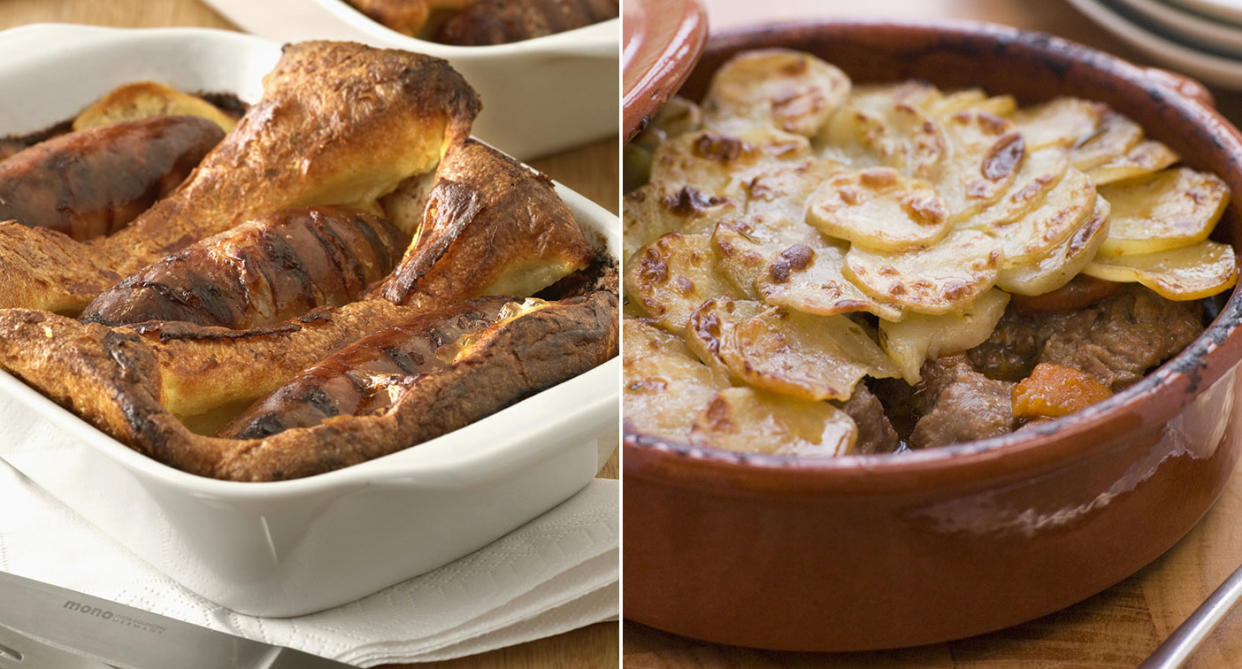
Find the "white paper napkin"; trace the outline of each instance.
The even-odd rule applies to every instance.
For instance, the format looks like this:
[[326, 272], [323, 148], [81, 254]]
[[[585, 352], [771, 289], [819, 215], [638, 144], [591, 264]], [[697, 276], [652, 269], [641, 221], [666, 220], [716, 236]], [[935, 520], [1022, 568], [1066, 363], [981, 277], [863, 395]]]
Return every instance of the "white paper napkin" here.
[[0, 459], [0, 569], [250, 639], [290, 647], [365, 667], [388, 663], [449, 659], [537, 639], [618, 616], [618, 482], [599, 478], [565, 503], [482, 549], [441, 568], [340, 607], [297, 618], [261, 618], [239, 614], [200, 598], [118, 545]]

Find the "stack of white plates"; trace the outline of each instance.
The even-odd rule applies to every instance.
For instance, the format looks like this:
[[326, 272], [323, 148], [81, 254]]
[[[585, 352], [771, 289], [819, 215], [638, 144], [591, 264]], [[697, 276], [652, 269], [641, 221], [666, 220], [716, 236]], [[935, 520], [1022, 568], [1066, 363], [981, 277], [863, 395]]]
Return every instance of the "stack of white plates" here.
[[1118, 37], [1127, 42], [1160, 64], [1213, 85], [1242, 90], [1242, 0], [1068, 0], [1071, 4]]

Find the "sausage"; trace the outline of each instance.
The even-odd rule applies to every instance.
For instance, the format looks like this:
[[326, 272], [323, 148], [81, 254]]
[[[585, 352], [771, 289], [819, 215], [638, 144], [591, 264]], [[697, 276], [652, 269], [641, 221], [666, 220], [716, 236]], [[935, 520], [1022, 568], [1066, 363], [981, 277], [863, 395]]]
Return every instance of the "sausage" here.
[[618, 16], [619, 0], [477, 0], [463, 10], [447, 18], [436, 33], [436, 41], [448, 44], [465, 45], [486, 45], [513, 42], [556, 33], [585, 26]]
[[357, 299], [370, 285], [389, 273], [402, 254], [408, 239], [385, 219], [358, 210], [327, 206], [280, 211], [248, 222], [194, 244], [143, 269], [99, 295], [82, 313], [82, 321], [116, 326], [150, 321], [180, 321], [245, 330], [270, 326], [298, 316], [314, 308], [327, 305], [338, 306]]
[[[222, 427], [216, 436], [238, 439], [262, 438], [296, 427], [310, 427], [334, 416], [375, 414], [390, 406], [417, 375], [450, 366], [462, 340], [521, 312], [522, 301], [503, 297], [470, 300], [448, 308], [419, 316], [361, 339], [308, 369]], [[536, 299], [527, 304], [548, 304]]]
[[178, 186], [225, 134], [217, 125], [205, 119], [187, 116], [170, 116], [113, 124], [65, 134], [32, 146], [0, 162], [0, 220], [12, 219], [26, 226], [49, 228], [81, 241], [116, 232]]

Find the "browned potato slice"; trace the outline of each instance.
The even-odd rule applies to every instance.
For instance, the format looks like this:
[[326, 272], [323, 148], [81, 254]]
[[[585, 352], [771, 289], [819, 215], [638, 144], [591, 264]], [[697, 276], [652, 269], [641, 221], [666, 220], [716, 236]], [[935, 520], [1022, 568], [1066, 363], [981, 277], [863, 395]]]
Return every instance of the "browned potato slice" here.
[[734, 375], [752, 386], [809, 400], [849, 399], [855, 385], [863, 376], [890, 377], [897, 374], [893, 364], [860, 325], [845, 316], [815, 316], [772, 307], [755, 316], [738, 322], [723, 333], [719, 348], [720, 358]]
[[940, 163], [947, 157], [948, 148], [943, 130], [921, 107], [940, 94], [934, 89], [925, 85], [908, 83], [890, 86], [870, 87], [856, 95], [826, 124], [817, 139], [817, 144], [826, 145], [825, 156], [860, 167], [884, 165], [896, 168], [909, 175], [920, 178], [929, 178], [938, 171]]
[[929, 248], [895, 254], [877, 253], [853, 246], [846, 255], [845, 275], [873, 297], [898, 304], [912, 311], [930, 314], [959, 313], [995, 283], [1002, 261], [1001, 243], [986, 234], [971, 230], [959, 230], [953, 232], [941, 242]]
[[822, 238], [814, 243], [793, 245], [766, 259], [754, 280], [754, 286], [763, 300], [767, 303], [810, 314], [830, 315], [861, 311], [868, 312], [887, 320], [900, 320], [904, 315], [899, 306], [878, 300], [864, 292], [844, 275], [844, 263], [847, 246]]
[[744, 200], [746, 217], [762, 222], [760, 227], [796, 225], [805, 229], [806, 213], [809, 199], [819, 185], [841, 171], [843, 167], [835, 162], [819, 159], [773, 161], [752, 171], [749, 180], [742, 184], [736, 197]]
[[1109, 234], [1098, 252], [1103, 255], [1114, 256], [1154, 253], [1192, 245], [1207, 238], [1228, 203], [1229, 189], [1219, 177], [1184, 167], [1166, 170], [1148, 176], [1102, 186], [1099, 193], [1108, 200], [1112, 208]]
[[895, 363], [904, 379], [912, 386], [921, 379], [920, 370], [925, 360], [968, 350], [988, 339], [1004, 312], [1010, 296], [1001, 290], [991, 289], [984, 293], [961, 313], [937, 315], [911, 314], [899, 323], [881, 321], [879, 327], [881, 347]]
[[1006, 117], [1012, 115], [1017, 108], [1016, 100], [1010, 95], [1005, 95], [990, 97], [981, 89], [975, 88], [957, 91], [947, 94], [925, 106], [926, 111], [935, 118], [939, 118], [952, 115], [962, 111], [971, 110], [983, 112], [997, 116]]
[[202, 117], [215, 123], [227, 134], [238, 124], [236, 120], [202, 98], [184, 93], [160, 83], [144, 81], [126, 84], [113, 90], [81, 112], [74, 120], [72, 128], [76, 131], [119, 122], [131, 122], [157, 116], [188, 115]]
[[1096, 131], [1110, 110], [1105, 104], [1077, 98], [1061, 97], [1039, 104], [1017, 110], [1013, 116], [1013, 121], [1026, 140], [1028, 151], [1050, 146], [1072, 147]]
[[649, 182], [651, 166], [654, 154], [661, 144], [668, 140], [689, 132], [698, 131], [702, 126], [702, 116], [700, 108], [692, 102], [678, 96], [673, 96], [660, 109], [647, 127], [626, 144], [623, 150], [623, 176], [625, 192], [629, 192]]
[[749, 221], [738, 219], [729, 219], [719, 223], [713, 231], [711, 242], [718, 257], [716, 270], [726, 277], [738, 294], [749, 299], [759, 299], [757, 281], [764, 271], [768, 255], [776, 248], [774, 244], [765, 244], [755, 236], [753, 228]]
[[1008, 268], [1028, 266], [1040, 258], [1046, 256], [1083, 226], [1094, 209], [1097, 196], [1095, 187], [1089, 177], [1075, 169], [1071, 168], [1055, 187], [1050, 191], [1041, 205], [1011, 224], [993, 227], [991, 231], [1002, 243], [1004, 257], [1002, 267]]
[[827, 402], [811, 402], [749, 388], [729, 388], [719, 392], [694, 419], [689, 441], [695, 446], [720, 448], [735, 451], [798, 455], [845, 455], [852, 451], [857, 439], [857, 427], [849, 415]]
[[950, 157], [945, 161], [933, 182], [946, 204], [953, 219], [960, 220], [973, 215], [1000, 199], [1013, 183], [1026, 155], [1025, 141], [1008, 120], [988, 113], [968, 110], [954, 114], [946, 119], [943, 126], [950, 148]]
[[1179, 156], [1163, 143], [1153, 140], [1147, 140], [1140, 143], [1123, 156], [1117, 157], [1088, 171], [1089, 175], [1097, 186], [1105, 184], [1143, 176], [1161, 170], [1174, 164], [1180, 160]]
[[1138, 145], [1143, 140], [1143, 130], [1138, 124], [1119, 114], [1111, 111], [1105, 115], [1100, 124], [1094, 132], [1081, 140], [1070, 150], [1070, 158], [1072, 166], [1080, 170], [1086, 171], [1123, 157]]
[[652, 158], [650, 182], [663, 182], [674, 187], [691, 185], [704, 192], [718, 195], [723, 194], [732, 186], [739, 188], [755, 176], [749, 172], [757, 168], [764, 169], [770, 161], [804, 159], [809, 157], [810, 143], [804, 136], [784, 132], [768, 126], [752, 126], [735, 133], [726, 133], [710, 129], [685, 134], [661, 144]]
[[723, 339], [737, 323], [760, 314], [767, 308], [759, 302], [748, 300], [736, 300], [726, 297], [718, 297], [706, 301], [695, 310], [689, 317], [685, 331], [685, 340], [687, 347], [700, 361], [716, 370], [726, 378], [734, 377], [720, 356], [720, 346]]
[[893, 168], [877, 167], [854, 172], [842, 172], [829, 179], [812, 197], [807, 212], [807, 221], [826, 235], [846, 240], [865, 248], [880, 251], [899, 251], [931, 244], [948, 234], [948, 212], [944, 203], [933, 188], [924, 181], [906, 178]]
[[1092, 215], [1083, 226], [1046, 256], [1021, 266], [1002, 269], [996, 283], [1004, 290], [1014, 294], [1034, 296], [1051, 292], [1065, 285], [1095, 257], [1100, 246], [1106, 237], [1109, 223], [1109, 204], [1103, 197], [1097, 197]]
[[663, 183], [650, 183], [625, 196], [623, 210], [624, 257], [628, 258], [644, 245], [670, 232], [679, 232], [687, 234], [710, 232], [722, 217], [737, 213], [738, 207], [733, 200], [701, 191], [690, 185], [676, 187]]
[[708, 404], [718, 391], [730, 387], [727, 378], [701, 363], [690, 354], [681, 338], [632, 318], [625, 318], [623, 328], [624, 341], [623, 362], [624, 377], [623, 394], [625, 429], [644, 434], [684, 442], [688, 441], [695, 416]]
[[1069, 166], [1064, 150], [1057, 147], [1050, 147], [1030, 153], [1024, 161], [1011, 187], [1001, 199], [974, 215], [955, 224], [957, 228], [991, 231], [1013, 222], [1042, 204], [1050, 193], [1061, 181]]
[[709, 117], [718, 118], [740, 117], [772, 125], [784, 131], [808, 136], [814, 135], [822, 124], [847, 99], [851, 86], [849, 78], [837, 68], [809, 54], [785, 49], [750, 50], [732, 58], [717, 70], [704, 101], [704, 109]]
[[669, 233], [642, 247], [626, 264], [624, 285], [627, 301], [640, 307], [653, 323], [673, 332], [680, 333], [684, 328], [690, 313], [704, 301], [715, 296], [731, 296], [735, 294], [731, 285], [714, 271], [716, 259], [707, 234], [684, 235], [677, 233]]
[[1199, 299], [1221, 292], [1235, 285], [1237, 277], [1237, 261], [1232, 246], [1210, 241], [1204, 241], [1194, 245], [1157, 253], [1116, 257], [1098, 256], [1082, 270], [1087, 275], [1114, 282], [1139, 282], [1167, 299], [1182, 301]]

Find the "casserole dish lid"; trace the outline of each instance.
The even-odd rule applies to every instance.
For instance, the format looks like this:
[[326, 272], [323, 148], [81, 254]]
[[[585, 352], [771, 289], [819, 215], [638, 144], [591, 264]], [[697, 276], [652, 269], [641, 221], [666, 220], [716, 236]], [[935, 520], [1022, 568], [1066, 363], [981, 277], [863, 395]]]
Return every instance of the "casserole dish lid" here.
[[699, 0], [669, 0], [662, 2], [651, 0], [635, 0], [624, 3], [623, 40], [623, 129], [626, 142], [644, 128], [650, 118], [684, 82], [702, 54], [708, 30], [707, 15]]

